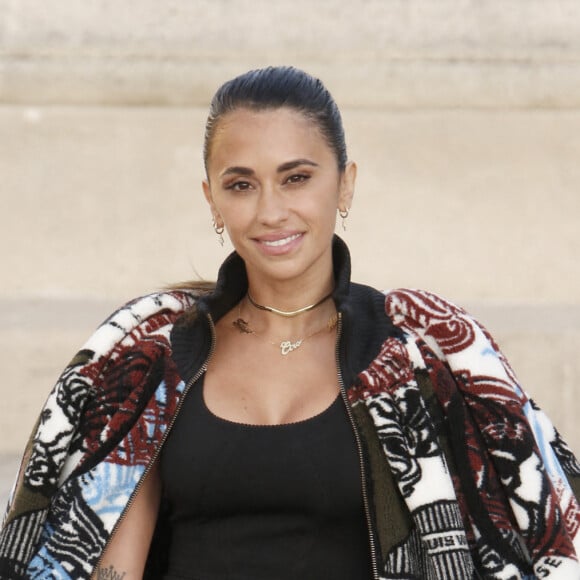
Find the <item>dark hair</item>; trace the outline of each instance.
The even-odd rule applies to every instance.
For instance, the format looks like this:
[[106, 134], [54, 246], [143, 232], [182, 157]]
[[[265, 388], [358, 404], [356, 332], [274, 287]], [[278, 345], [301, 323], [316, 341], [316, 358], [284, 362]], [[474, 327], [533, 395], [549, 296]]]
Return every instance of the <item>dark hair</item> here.
[[320, 80], [299, 69], [288, 66], [281, 66], [252, 70], [234, 78], [221, 86], [212, 99], [206, 126], [203, 152], [205, 168], [207, 172], [209, 154], [215, 130], [222, 116], [239, 108], [248, 108], [256, 111], [288, 107], [297, 111], [312, 119], [318, 126], [322, 134], [336, 155], [338, 166], [341, 171], [346, 167], [347, 157], [344, 131], [340, 112], [333, 98]]

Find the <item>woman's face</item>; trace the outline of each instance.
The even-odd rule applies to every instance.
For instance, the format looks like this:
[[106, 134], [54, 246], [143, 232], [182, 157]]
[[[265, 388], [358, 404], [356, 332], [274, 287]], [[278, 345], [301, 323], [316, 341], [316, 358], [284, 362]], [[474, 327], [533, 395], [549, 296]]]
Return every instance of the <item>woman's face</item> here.
[[258, 111], [238, 109], [226, 115], [220, 120], [213, 137], [208, 162], [208, 181], [202, 185], [216, 223], [225, 227], [234, 247], [244, 260], [251, 280], [258, 276], [282, 281], [303, 276], [329, 276], [332, 260], [331, 243], [336, 221], [336, 212], [350, 207], [357, 167], [350, 162], [342, 173], [338, 169], [336, 157], [315, 123], [301, 113], [289, 108]]

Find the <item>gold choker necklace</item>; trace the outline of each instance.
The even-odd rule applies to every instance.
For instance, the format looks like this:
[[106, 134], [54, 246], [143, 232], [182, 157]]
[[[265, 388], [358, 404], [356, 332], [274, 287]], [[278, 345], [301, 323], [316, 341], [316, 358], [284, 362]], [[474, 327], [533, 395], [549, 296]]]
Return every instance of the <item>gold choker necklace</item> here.
[[247, 296], [250, 303], [256, 308], [276, 314], [285, 317], [290, 318], [309, 311], [319, 306], [332, 296], [332, 291], [321, 299], [317, 302], [302, 308], [292, 311], [286, 311], [277, 309], [273, 307], [259, 304], [255, 302], [248, 290]]
[[[329, 332], [333, 330], [337, 325], [338, 317], [335, 312], [328, 320], [325, 326], [295, 341], [289, 340], [283, 340], [279, 342], [269, 342], [280, 349], [280, 354], [285, 356], [296, 350], [308, 339], [326, 330]], [[244, 320], [241, 316], [241, 302], [238, 311], [238, 318], [232, 322], [232, 325], [237, 328], [240, 333], [247, 334], [259, 335], [259, 333], [252, 329], [248, 321]]]

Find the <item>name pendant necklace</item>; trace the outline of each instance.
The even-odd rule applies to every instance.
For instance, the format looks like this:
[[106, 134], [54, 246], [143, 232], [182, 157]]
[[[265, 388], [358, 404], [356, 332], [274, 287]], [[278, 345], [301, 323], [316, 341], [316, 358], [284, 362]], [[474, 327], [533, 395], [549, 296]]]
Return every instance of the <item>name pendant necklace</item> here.
[[[270, 344], [278, 347], [282, 356], [286, 356], [301, 347], [304, 342], [309, 339], [325, 330], [329, 332], [335, 328], [337, 323], [337, 316], [335, 312], [328, 320], [324, 326], [299, 339], [295, 340], [286, 339], [278, 342], [270, 342]], [[288, 318], [294, 317], [314, 309], [319, 306], [331, 297], [331, 293], [325, 296], [320, 300], [308, 306], [292, 311], [284, 311], [269, 306], [258, 304], [251, 296], [248, 291], [247, 298], [251, 305], [259, 309], [266, 311]], [[238, 307], [238, 318], [231, 323], [241, 334], [248, 334], [259, 335], [241, 315], [241, 301]]]

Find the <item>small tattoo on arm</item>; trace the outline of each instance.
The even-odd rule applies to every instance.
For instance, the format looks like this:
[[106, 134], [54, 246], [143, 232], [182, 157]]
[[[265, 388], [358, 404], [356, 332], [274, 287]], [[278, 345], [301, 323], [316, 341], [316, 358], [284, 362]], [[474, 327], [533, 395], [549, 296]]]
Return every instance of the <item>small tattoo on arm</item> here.
[[97, 580], [123, 580], [127, 572], [118, 572], [111, 564], [107, 569], [99, 567], [97, 570]]

